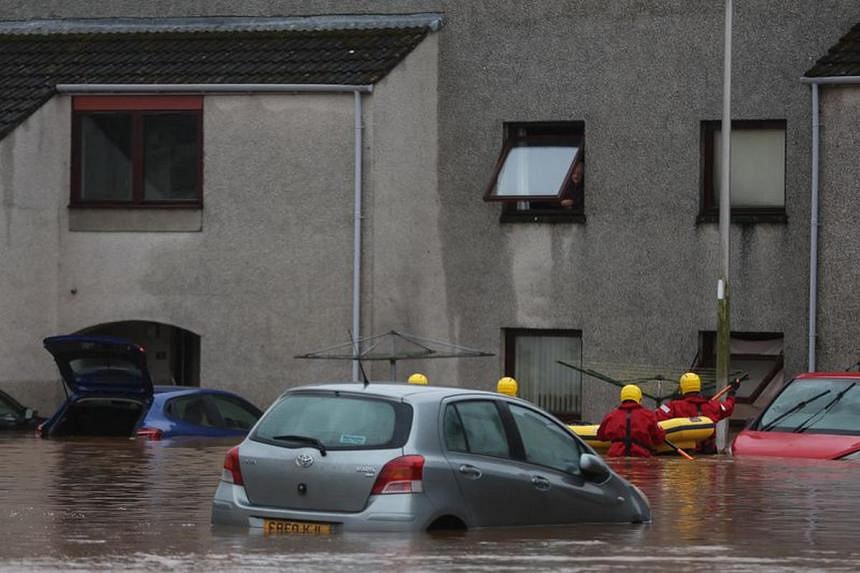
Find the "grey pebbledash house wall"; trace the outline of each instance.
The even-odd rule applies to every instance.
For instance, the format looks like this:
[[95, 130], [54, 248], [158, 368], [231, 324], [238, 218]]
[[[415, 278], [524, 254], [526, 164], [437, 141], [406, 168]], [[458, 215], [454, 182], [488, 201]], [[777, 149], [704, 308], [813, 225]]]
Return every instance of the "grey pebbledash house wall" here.
[[[276, 16], [359, 13], [442, 12], [446, 25], [423, 40], [367, 98], [362, 330], [366, 335], [394, 328], [496, 352], [499, 358], [416, 362], [406, 368], [424, 371], [433, 383], [491, 388], [504, 369], [505, 328], [562, 329], [581, 332], [583, 363], [689, 365], [699, 349], [701, 332], [714, 330], [718, 245], [716, 224], [700, 221], [702, 121], [720, 119], [723, 9], [719, 3], [681, 1], [403, 2], [251, 2], [210, 6], [196, 2], [0, 4], [0, 19], [224, 16]], [[71, 236], [65, 221], [67, 101], [55, 97], [0, 143], [0, 159], [6, 166], [10, 136], [28, 153], [16, 153], [14, 194], [4, 187], [5, 220], [26, 215], [26, 247], [8, 260], [22, 270], [3, 284], [1, 307], [8, 323], [0, 379], [14, 381], [20, 362], [29, 381], [51, 377], [51, 365], [37, 346], [40, 336], [133, 316], [181, 326], [203, 335], [201, 377], [205, 385], [235, 389], [264, 404], [288, 384], [349, 375], [348, 365], [295, 361], [290, 356], [344, 340], [349, 325], [351, 204], [350, 103], [332, 96], [312, 101], [238, 97], [206, 99], [207, 148], [206, 201], [202, 235], [148, 238], [125, 235], [117, 252], [90, 233]], [[860, 21], [860, 7], [852, 0], [831, 0], [825, 8], [810, 2], [753, 0], [735, 3], [733, 112], [736, 119], [785, 121], [785, 222], [736, 223], [732, 227], [733, 331], [783, 333], [786, 373], [803, 371], [806, 360], [809, 241], [810, 95], [798, 78], [845, 32], [846, 23]], [[502, 145], [505, 122], [584, 122], [586, 157], [585, 223], [500, 223], [501, 206], [481, 200]], [[855, 296], [823, 263], [819, 368], [839, 368], [851, 347], [838, 333], [848, 320], [836, 320]], [[615, 388], [586, 379], [581, 417], [596, 421], [617, 398]], [[823, 214], [822, 259], [859, 241], [850, 224], [829, 230]], [[295, 157], [305, 158], [300, 184], [308, 191], [275, 201]], [[295, 151], [295, 140], [260, 115], [273, 109], [284, 126], [300, 121], [299, 135], [315, 149]], [[8, 212], [24, 196], [46, 208]], [[72, 302], [68, 294], [72, 281], [86, 284]], [[48, 170], [32, 157], [60, 157]], [[102, 259], [97, 269], [89, 261], [94, 251]], [[235, 164], [255, 167], [237, 173]], [[180, 270], [197, 278], [184, 282]], [[387, 365], [373, 371], [384, 378]]]

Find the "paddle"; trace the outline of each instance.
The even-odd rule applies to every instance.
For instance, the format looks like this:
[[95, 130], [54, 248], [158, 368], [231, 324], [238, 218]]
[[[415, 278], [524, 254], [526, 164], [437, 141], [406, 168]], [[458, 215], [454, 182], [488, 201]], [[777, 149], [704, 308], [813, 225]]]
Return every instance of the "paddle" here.
[[673, 449], [673, 450], [686, 459], [692, 461], [695, 459], [684, 451], [684, 450], [677, 446], [667, 439], [666, 438], [665, 443]]
[[[712, 400], [718, 399], [722, 397], [726, 393], [731, 390], [733, 384], [729, 384], [714, 395], [711, 399]], [[736, 382], [740, 382], [750, 377], [746, 374], [740, 378], [736, 378]]]

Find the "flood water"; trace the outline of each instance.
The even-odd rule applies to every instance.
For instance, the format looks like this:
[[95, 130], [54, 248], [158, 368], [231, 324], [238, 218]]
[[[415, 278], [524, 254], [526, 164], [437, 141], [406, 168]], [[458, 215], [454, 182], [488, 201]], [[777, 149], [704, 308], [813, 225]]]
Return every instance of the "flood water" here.
[[431, 535], [343, 534], [330, 537], [269, 537], [242, 529], [214, 528], [209, 524], [210, 501], [230, 442], [148, 442], [118, 439], [44, 440], [27, 435], [0, 434], [0, 569], [22, 571], [85, 570], [193, 570], [208, 571], [263, 570], [324, 571], [531, 571], [548, 569], [570, 571], [675, 571], [696, 567], [722, 571], [858, 571], [860, 548], [855, 542], [860, 526], [860, 464], [848, 462], [699, 457], [692, 462], [672, 457], [614, 462], [614, 467], [644, 490], [652, 502], [654, 522], [642, 525], [594, 525], [486, 530]]

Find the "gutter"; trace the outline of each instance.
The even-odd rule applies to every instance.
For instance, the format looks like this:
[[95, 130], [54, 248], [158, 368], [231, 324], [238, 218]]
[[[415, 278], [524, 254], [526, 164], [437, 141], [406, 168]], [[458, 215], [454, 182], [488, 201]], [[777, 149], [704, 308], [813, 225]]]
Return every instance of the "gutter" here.
[[800, 79], [801, 83], [811, 85], [812, 91], [812, 145], [811, 188], [810, 239], [809, 311], [808, 340], [808, 371], [813, 373], [816, 369], [816, 354], [818, 287], [817, 283], [818, 265], [819, 194], [820, 156], [820, 129], [819, 86], [838, 85], [860, 85], [860, 76], [827, 76], [825, 77], [804, 77]]
[[[362, 154], [363, 136], [361, 95], [373, 93], [373, 85], [301, 84], [59, 84], [55, 87], [58, 93], [69, 95], [82, 94], [98, 95], [121, 94], [234, 94], [279, 93], [283, 94], [300, 93], [354, 93], [354, 238], [352, 317], [352, 338], [357, 341], [360, 336], [361, 266], [362, 208]], [[359, 366], [358, 361], [353, 361], [352, 378], [354, 382], [358, 382]], [[358, 354], [358, 349], [354, 347], [354, 353]]]
[[108, 95], [113, 94], [243, 94], [266, 93], [372, 93], [373, 85], [306, 84], [57, 84], [56, 89], [59, 93], [71, 95], [80, 94]]

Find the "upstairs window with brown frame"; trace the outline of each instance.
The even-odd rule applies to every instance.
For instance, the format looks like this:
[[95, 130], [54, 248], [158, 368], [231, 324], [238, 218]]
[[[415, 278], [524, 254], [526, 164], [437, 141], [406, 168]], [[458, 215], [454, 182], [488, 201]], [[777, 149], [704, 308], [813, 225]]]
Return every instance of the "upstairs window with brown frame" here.
[[491, 179], [485, 192], [484, 200], [503, 202], [502, 221], [519, 221], [584, 220], [584, 124], [580, 122], [541, 122], [537, 123], [505, 123], [505, 140]]
[[202, 205], [202, 97], [198, 96], [81, 96], [73, 99], [71, 207], [198, 207]]
[[[786, 220], [785, 205], [785, 168], [786, 120], [741, 120], [732, 122], [730, 178], [731, 198], [731, 220], [739, 222], [782, 222]], [[702, 206], [699, 221], [716, 221], [718, 216], [721, 181], [722, 150], [721, 121], [704, 121], [702, 125]]]

